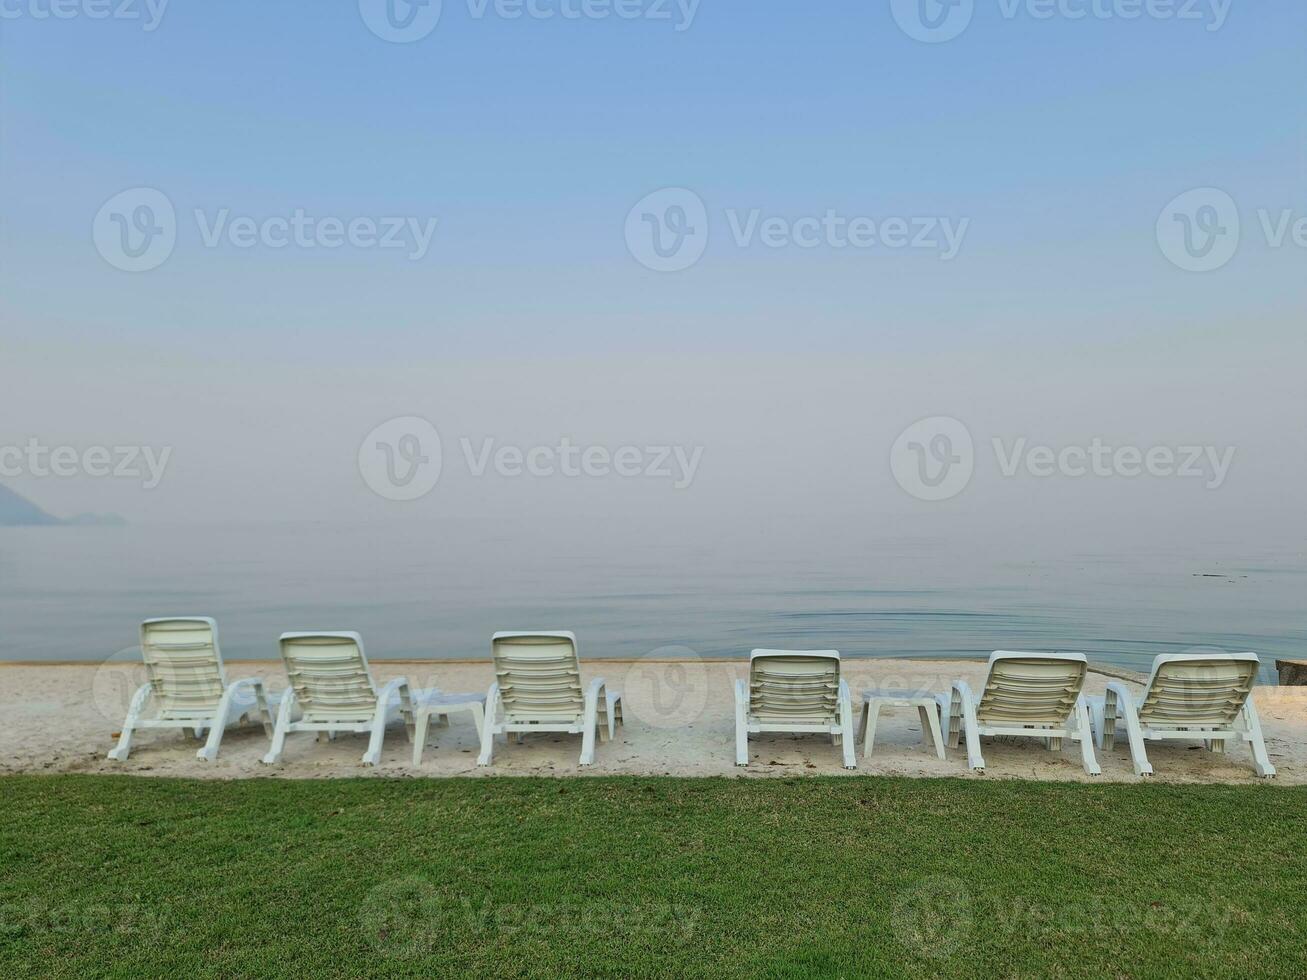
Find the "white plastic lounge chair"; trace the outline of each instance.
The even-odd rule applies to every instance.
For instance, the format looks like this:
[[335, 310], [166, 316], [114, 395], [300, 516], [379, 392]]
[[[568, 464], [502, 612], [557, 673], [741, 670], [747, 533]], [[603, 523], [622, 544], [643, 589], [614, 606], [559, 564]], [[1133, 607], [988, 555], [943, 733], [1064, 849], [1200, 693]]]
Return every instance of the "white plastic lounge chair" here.
[[[218, 641], [218, 631], [214, 619], [205, 617], [151, 619], [141, 623], [141, 650], [149, 681], [135, 692], [116, 747], [107, 754], [114, 761], [127, 761], [136, 728], [191, 728], [198, 739], [208, 729], [207, 743], [196, 754], [201, 760], [212, 761], [216, 758], [225, 728], [243, 718], [262, 721], [265, 731], [272, 734], [272, 719], [262, 682], [253, 676], [227, 682]], [[141, 718], [151, 700], [157, 708], [152, 718]]]
[[[414, 737], [414, 706], [429, 695], [424, 691], [410, 691], [406, 677], [394, 678], [379, 690], [372, 676], [360, 635], [356, 632], [290, 632], [280, 636], [280, 650], [291, 683], [282, 698], [270, 749], [262, 761], [271, 765], [281, 759], [287, 734], [309, 730], [332, 740], [338, 732], [370, 733], [370, 741], [361, 761], [366, 765], [378, 765], [386, 725], [402, 715], [410, 742]], [[297, 707], [301, 713], [298, 720], [293, 720]]]
[[528, 732], [556, 732], [583, 735], [579, 765], [593, 765], [596, 733], [601, 741], [614, 739], [617, 726], [622, 723], [621, 694], [608, 688], [602, 678], [594, 678], [583, 692], [575, 634], [566, 630], [541, 632], [496, 632], [492, 638], [492, 655], [497, 679], [488, 689], [478, 766], [491, 765], [495, 734], [516, 733], [519, 741]]
[[1256, 653], [1232, 654], [1169, 654], [1156, 656], [1147, 685], [1136, 700], [1122, 682], [1109, 682], [1105, 697], [1090, 699], [1097, 745], [1108, 751], [1114, 749], [1117, 723], [1124, 720], [1134, 771], [1140, 777], [1154, 772], [1145, 752], [1145, 740], [1204, 740], [1211, 752], [1224, 752], [1226, 739], [1240, 739], [1249, 742], [1258, 776], [1273, 777], [1276, 771], [1269, 759], [1251, 694], [1260, 664]]
[[1082, 690], [1087, 672], [1087, 659], [1083, 654], [997, 651], [990, 655], [988, 675], [979, 698], [972, 693], [966, 681], [954, 680], [950, 693], [935, 696], [943, 717], [948, 719], [948, 743], [957, 748], [961, 735], [965, 735], [970, 769], [980, 771], [985, 768], [980, 741], [981, 736], [1014, 736], [1046, 739], [1049, 750], [1059, 751], [1063, 737], [1080, 743], [1083, 768], [1090, 775], [1102, 774], [1094, 754], [1088, 707]]
[[748, 733], [768, 732], [830, 733], [833, 743], [842, 747], [843, 767], [850, 769], [856, 768], [854, 723], [850, 688], [840, 675], [840, 654], [835, 650], [799, 651], [755, 649], [751, 652], [748, 681], [736, 680], [736, 765], [748, 765]]

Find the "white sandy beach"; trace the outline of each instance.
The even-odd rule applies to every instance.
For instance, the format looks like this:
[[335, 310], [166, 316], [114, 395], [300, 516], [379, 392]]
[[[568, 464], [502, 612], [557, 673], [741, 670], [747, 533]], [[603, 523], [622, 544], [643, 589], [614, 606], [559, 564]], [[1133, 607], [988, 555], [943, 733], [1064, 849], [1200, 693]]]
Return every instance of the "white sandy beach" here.
[[[733, 766], [733, 681], [747, 674], [746, 662], [646, 660], [584, 662], [585, 679], [601, 676], [624, 694], [626, 722], [615, 743], [598, 745], [595, 766], [579, 770], [580, 736], [530, 735], [522, 745], [500, 741], [492, 768], [475, 766], [478, 742], [470, 715], [454, 715], [448, 727], [432, 726], [421, 767], [411, 767], [411, 747], [400, 724], [389, 729], [379, 767], [361, 765], [366, 735], [342, 735], [332, 742], [318, 742], [310, 733], [290, 736], [281, 764], [266, 766], [260, 760], [269, 743], [260, 727], [233, 728], [226, 734], [216, 763], [198, 761], [194, 737], [174, 730], [143, 730], [135, 738], [130, 759], [123, 764], [106, 760], [134, 689], [145, 679], [139, 663], [31, 665], [0, 664], [0, 773], [103, 773], [210, 778], [383, 776], [558, 775], [793, 776], [803, 774], [969, 776], [964, 748], [950, 749], [942, 762], [922, 742], [917, 713], [906, 709], [881, 713], [872, 758], [864, 758], [859, 738], [857, 772], [847, 773], [828, 737], [757, 735], [750, 739], [750, 766]], [[1261, 687], [1255, 695], [1278, 783], [1307, 783], [1307, 688]], [[958, 676], [976, 686], [986, 674], [983, 662], [904, 660], [846, 660], [843, 668], [859, 706], [861, 689], [879, 687], [943, 690]], [[1204, 751], [1196, 743], [1149, 743], [1156, 781], [1216, 783], [1257, 782], [1247, 744], [1232, 744], [1224, 757]], [[986, 773], [973, 777], [1086, 781], [1075, 745], [1068, 742], [1055, 754], [1028, 740], [985, 740]], [[414, 686], [483, 693], [493, 679], [490, 662], [378, 662], [372, 665], [379, 682], [403, 674]], [[1123, 738], [1112, 753], [1100, 753], [1101, 781], [1136, 781]], [[229, 662], [228, 677], [259, 676], [277, 692], [287, 684], [279, 663]], [[1101, 694], [1107, 681], [1124, 674], [1114, 669], [1110, 675], [1091, 671], [1086, 693]]]

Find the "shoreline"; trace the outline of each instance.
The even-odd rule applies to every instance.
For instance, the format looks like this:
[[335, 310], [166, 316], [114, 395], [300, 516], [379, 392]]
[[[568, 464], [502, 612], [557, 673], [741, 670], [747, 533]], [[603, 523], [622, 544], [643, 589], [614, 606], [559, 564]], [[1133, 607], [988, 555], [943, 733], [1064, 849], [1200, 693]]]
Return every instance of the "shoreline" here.
[[[727, 664], [743, 664], [748, 662], [745, 657], [696, 657], [606, 657], [593, 663], [629, 665], [634, 664], [671, 664], [682, 663]], [[842, 655], [842, 663], [905, 662], [939, 664], [962, 663], [987, 663], [987, 656], [971, 655], [944, 658], [925, 656], [896, 656], [890, 657]], [[427, 658], [391, 658], [369, 657], [369, 663], [376, 665], [451, 665], [466, 666], [487, 663], [487, 657]], [[80, 668], [99, 666], [99, 662], [84, 660], [0, 660], [0, 671], [10, 667], [41, 668], [45, 667]], [[1144, 684], [1148, 674], [1127, 668], [1090, 661], [1090, 671], [1114, 678]], [[282, 660], [275, 658], [224, 659], [226, 666], [248, 665], [266, 668], [279, 668]]]

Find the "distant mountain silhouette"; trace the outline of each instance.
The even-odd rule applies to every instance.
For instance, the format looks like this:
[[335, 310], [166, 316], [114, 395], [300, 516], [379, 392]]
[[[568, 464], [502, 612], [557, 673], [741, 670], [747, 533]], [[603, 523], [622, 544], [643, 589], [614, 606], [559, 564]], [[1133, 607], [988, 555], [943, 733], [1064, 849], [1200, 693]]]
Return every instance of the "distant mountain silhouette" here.
[[24, 497], [0, 484], [0, 526], [53, 526], [122, 525], [126, 523], [120, 516], [112, 514], [85, 514], [66, 519], [61, 519], [48, 513]]

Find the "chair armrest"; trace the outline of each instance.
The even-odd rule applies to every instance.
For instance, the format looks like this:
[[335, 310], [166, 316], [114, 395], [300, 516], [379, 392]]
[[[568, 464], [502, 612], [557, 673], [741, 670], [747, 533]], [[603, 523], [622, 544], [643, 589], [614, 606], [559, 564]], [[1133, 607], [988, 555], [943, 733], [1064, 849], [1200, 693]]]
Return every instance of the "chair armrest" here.
[[139, 714], [143, 709], [153, 691], [153, 684], [150, 682], [146, 682], [135, 691], [129, 705], [129, 714], [135, 713]]

